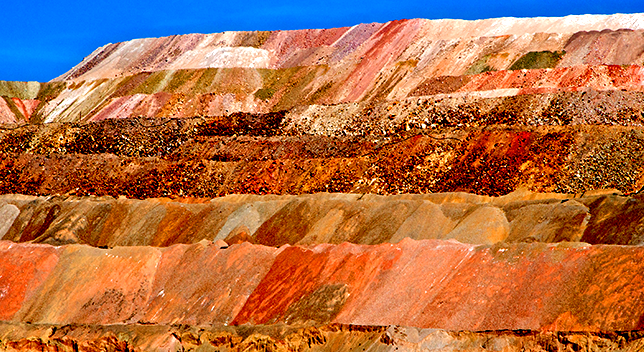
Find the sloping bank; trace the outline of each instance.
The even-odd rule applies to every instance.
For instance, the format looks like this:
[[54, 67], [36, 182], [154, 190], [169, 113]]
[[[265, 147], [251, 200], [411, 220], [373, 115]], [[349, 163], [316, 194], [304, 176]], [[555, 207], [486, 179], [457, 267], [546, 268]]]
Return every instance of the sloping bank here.
[[399, 325], [420, 328], [475, 331], [504, 330], [601, 332], [642, 330], [644, 310], [641, 300], [644, 284], [640, 277], [644, 269], [644, 248], [636, 246], [587, 245], [578, 243], [548, 244], [544, 243], [479, 246], [450, 241], [406, 239], [397, 244], [359, 245], [346, 243], [339, 245], [324, 244], [311, 247], [285, 246], [278, 248], [244, 244], [223, 247], [207, 242], [162, 248], [142, 247], [122, 247], [103, 249], [79, 245], [53, 246], [0, 242], [0, 307], [0, 320], [9, 322], [47, 324], [153, 324], [157, 325], [186, 324], [193, 326], [258, 324], [323, 325], [332, 323], [375, 326]]
[[517, 191], [501, 197], [490, 197], [464, 193], [408, 194], [390, 196], [324, 193], [308, 195], [234, 195], [211, 199], [135, 199], [104, 197], [92, 197], [0, 195], [0, 239], [53, 245], [82, 244], [98, 247], [133, 246], [165, 246], [196, 243], [202, 240], [223, 241], [228, 245], [245, 242], [277, 247], [287, 244], [293, 245], [338, 244], [345, 242], [364, 244], [398, 243], [403, 239], [454, 239], [464, 243], [479, 244], [530, 242], [586, 242], [592, 244], [638, 245], [644, 241], [640, 215], [644, 208], [641, 195], [623, 196], [608, 189], [580, 195]]

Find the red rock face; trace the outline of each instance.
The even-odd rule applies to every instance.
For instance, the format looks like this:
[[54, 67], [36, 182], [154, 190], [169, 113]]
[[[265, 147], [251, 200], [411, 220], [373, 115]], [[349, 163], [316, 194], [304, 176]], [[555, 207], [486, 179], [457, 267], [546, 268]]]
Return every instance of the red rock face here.
[[[175, 246], [163, 251], [149, 247], [120, 247], [108, 251], [84, 246], [68, 246], [57, 250], [53, 247], [26, 245], [6, 250], [3, 279], [6, 293], [3, 297], [3, 321], [26, 321], [59, 324], [77, 323], [84, 324], [144, 323], [153, 324], [222, 324], [230, 322], [271, 265], [278, 249], [247, 245], [238, 245], [228, 250], [197, 244], [190, 246]], [[29, 257], [22, 256], [23, 262], [14, 257], [30, 249]], [[8, 242], [2, 242], [4, 248], [16, 246]]]
[[2, 261], [0, 265], [0, 306], [2, 306], [0, 313], [0, 320], [6, 321], [11, 319], [23, 306], [24, 301], [32, 298], [34, 294], [41, 286], [50, 274], [58, 262], [59, 256], [58, 251], [54, 248], [49, 246], [31, 245], [24, 245], [16, 247], [16, 245], [10, 242], [4, 241], [0, 243], [0, 256], [2, 256]]
[[[58, 323], [75, 322], [86, 324], [106, 324], [126, 321], [138, 312], [147, 299], [155, 267], [159, 259], [158, 251], [133, 247], [114, 250], [110, 253], [102, 252], [90, 247], [66, 247], [62, 251], [60, 260], [55, 270], [49, 275], [39, 291], [13, 318], [19, 321], [25, 321]], [[62, 299], [49, 300], [54, 297], [59, 297]]]
[[[112, 324], [134, 322], [161, 324], [312, 324], [397, 325], [439, 329], [480, 331], [487, 330], [624, 331], [641, 329], [642, 310], [637, 301], [642, 288], [638, 278], [642, 254], [638, 247], [531, 244], [477, 246], [448, 241], [415, 241], [407, 239], [396, 245], [361, 246], [349, 244], [277, 249], [248, 244], [236, 245], [223, 249], [209, 245], [174, 246], [163, 250], [141, 247], [118, 248], [107, 250], [73, 246], [58, 250], [52, 247], [2, 243], [4, 249], [12, 245], [12, 255], [30, 250], [30, 261], [39, 264], [38, 269], [21, 266], [21, 278], [9, 276], [11, 288], [3, 298], [3, 320], [24, 321], [52, 324]], [[7, 269], [18, 269], [8, 263]]]
[[23, 100], [16, 98], [12, 98], [12, 100], [24, 118], [24, 119], [28, 121], [35, 110], [40, 103], [40, 101], [35, 99]]
[[[281, 271], [274, 267], [250, 298], [234, 322], [259, 324], [298, 318], [290, 316], [299, 302], [307, 301], [311, 295], [329, 291], [321, 288], [332, 287], [337, 291], [348, 292], [338, 315], [329, 319], [342, 323], [386, 325], [391, 324], [455, 330], [532, 330], [545, 329], [577, 331], [639, 329], [640, 312], [624, 307], [616, 312], [610, 312], [619, 303], [634, 302], [634, 288], [629, 275], [618, 279], [619, 273], [593, 269], [599, 267], [605, 258], [616, 253], [618, 247], [554, 247], [543, 245], [527, 245], [518, 247], [474, 248], [452, 243], [416, 243], [409, 241], [396, 246], [389, 245], [361, 248], [339, 246], [309, 251], [294, 248], [285, 250], [276, 260], [276, 266], [285, 266]], [[625, 247], [624, 258], [632, 263], [639, 256]], [[587, 286], [589, 273], [595, 278], [602, 278], [605, 283], [594, 280], [592, 285]], [[630, 265], [618, 260], [617, 267], [624, 265], [623, 270], [630, 271]], [[279, 291], [283, 287], [301, 287], [296, 291]], [[600, 298], [604, 292], [611, 292], [606, 298]]]
[[156, 271], [155, 280], [152, 286], [150, 298], [145, 311], [139, 321], [156, 324], [227, 325], [234, 319], [248, 297], [268, 271], [279, 250], [274, 248], [242, 244], [224, 250], [215, 245], [201, 246], [173, 246], [164, 251]]
[[16, 123], [17, 119], [14, 112], [12, 111], [7, 103], [4, 99], [0, 99], [0, 122], [9, 124]]

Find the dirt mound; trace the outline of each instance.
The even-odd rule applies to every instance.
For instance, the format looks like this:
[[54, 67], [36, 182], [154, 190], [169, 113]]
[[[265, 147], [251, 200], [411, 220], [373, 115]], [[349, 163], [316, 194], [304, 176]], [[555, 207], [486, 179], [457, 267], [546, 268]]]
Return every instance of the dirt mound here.
[[53, 82], [0, 82], [0, 350], [397, 351], [409, 350], [518, 351], [641, 350], [644, 310], [641, 304], [644, 225], [642, 193], [644, 186], [644, 15], [624, 15], [468, 21], [415, 19], [317, 30], [199, 34], [135, 40], [103, 46]]

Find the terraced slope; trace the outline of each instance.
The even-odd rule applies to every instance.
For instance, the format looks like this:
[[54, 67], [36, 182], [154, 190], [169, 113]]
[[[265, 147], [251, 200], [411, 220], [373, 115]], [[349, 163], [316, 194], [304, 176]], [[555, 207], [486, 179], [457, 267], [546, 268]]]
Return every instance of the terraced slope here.
[[263, 113], [291, 109], [299, 106], [349, 104], [362, 102], [403, 101], [410, 97], [462, 93], [481, 92], [482, 97], [512, 96], [518, 94], [591, 90], [609, 91], [625, 89], [636, 92], [642, 92], [641, 66], [644, 62], [642, 38], [643, 15], [628, 15], [567, 17], [560, 19], [503, 19], [479, 21], [449, 21], [407, 20], [334, 29], [266, 32], [229, 32], [209, 35], [195, 34], [154, 39], [142, 39], [107, 45], [98, 49], [77, 66], [53, 82], [41, 85], [40, 89], [16, 87], [16, 83], [6, 82], [0, 85], [2, 95], [27, 101], [29, 107], [18, 114], [10, 101], [3, 110], [6, 119], [19, 122], [23, 119], [51, 122], [91, 121], [132, 116], [167, 117], [219, 116], [237, 112]]
[[228, 196], [207, 201], [155, 199], [140, 200], [84, 197], [30, 197], [11, 195], [0, 196], [0, 218], [6, 225], [0, 229], [0, 238], [6, 240], [57, 245], [81, 243], [97, 247], [134, 246], [166, 246], [178, 243], [195, 243], [204, 241], [232, 244], [247, 242], [269, 246], [355, 243], [370, 245], [399, 242], [405, 238], [421, 239], [454, 239], [464, 243], [481, 244], [536, 242], [584, 242], [594, 244], [640, 245], [644, 240], [640, 222], [635, 220], [644, 207], [641, 196], [627, 197], [614, 194], [588, 195], [580, 198], [573, 195], [517, 193], [498, 198], [484, 197], [460, 193], [390, 196], [327, 194], [300, 196]]
[[[582, 193], [591, 189], [614, 188], [626, 193], [638, 192], [644, 185], [641, 167], [644, 71], [642, 14], [569, 17], [558, 19], [504, 19], [473, 22], [410, 20], [325, 30], [224, 33], [135, 40], [100, 47], [75, 68], [51, 83], [4, 82], [0, 85], [2, 121], [14, 124], [0, 131], [3, 174], [0, 189], [3, 193], [105, 195], [141, 198], [169, 196], [213, 197], [236, 193], [287, 194], [339, 192], [393, 194], [461, 191], [500, 196], [522, 187], [537, 192]], [[33, 126], [38, 122], [61, 123]]]
[[223, 248], [213, 244], [176, 245], [164, 248], [142, 247], [118, 247], [108, 250], [76, 245], [59, 247], [1, 242], [5, 260], [2, 267], [4, 285], [17, 288], [2, 297], [3, 320], [44, 324], [111, 324], [122, 323], [210, 325], [271, 324], [322, 324], [333, 323], [384, 326], [391, 325], [471, 331], [498, 330], [627, 331], [641, 329], [642, 308], [638, 301], [642, 288], [640, 279], [642, 250], [638, 247], [610, 246], [527, 244], [476, 246], [447, 241], [405, 239], [401, 243], [372, 246], [322, 244], [310, 248], [294, 247], [273, 248], [245, 243]]
[[209, 198], [231, 194], [303, 194], [321, 192], [396, 194], [462, 191], [494, 196], [503, 195], [520, 188], [536, 192], [583, 193], [590, 190], [612, 188], [627, 194], [636, 193], [644, 187], [644, 170], [641, 165], [644, 149], [644, 135], [641, 127], [569, 126], [530, 127], [523, 125], [500, 125], [483, 122], [483, 126], [400, 129], [393, 134], [337, 137], [329, 136], [291, 135], [285, 130], [283, 114], [265, 115], [234, 115], [228, 118], [155, 120], [133, 119], [79, 125], [65, 124], [28, 125], [14, 130], [0, 131], [0, 192], [35, 195], [66, 194], [141, 198], [156, 197], [194, 197]]
[[[4, 329], [21, 322], [29, 322], [28, 330], [38, 326], [50, 326], [46, 339], [52, 339], [61, 325], [82, 324], [78, 327], [66, 326], [64, 334], [97, 336], [96, 332], [82, 334], [85, 325], [139, 324], [157, 326], [147, 333], [171, 340], [165, 326], [219, 326], [247, 324], [284, 324], [315, 327], [308, 346], [322, 345], [333, 350], [332, 343], [318, 330], [329, 324], [376, 326], [351, 336], [340, 337], [336, 343], [352, 345], [354, 338], [374, 345], [374, 331], [382, 349], [406, 338], [384, 335], [382, 326], [394, 325], [456, 331], [571, 331], [589, 336], [607, 331], [638, 331], [642, 329], [641, 282], [639, 278], [643, 253], [640, 247], [610, 246], [527, 244], [492, 246], [475, 246], [446, 241], [417, 241], [406, 239], [396, 245], [360, 246], [350, 244], [276, 248], [245, 244], [222, 247], [212, 244], [178, 245], [165, 248], [137, 247], [119, 247], [107, 250], [75, 245], [61, 247], [0, 242], [4, 260], [0, 269], [3, 287], [13, 287], [2, 297]], [[218, 328], [219, 340], [201, 330], [190, 340], [175, 336], [177, 344], [202, 344], [214, 351], [220, 344], [242, 349], [253, 329], [241, 332], [246, 338], [238, 338], [230, 329]], [[481, 344], [476, 334], [466, 337], [450, 335], [430, 338], [426, 336], [410, 344], [412, 349], [420, 343], [459, 343], [460, 338]], [[507, 345], [515, 349], [535, 337], [524, 332]], [[129, 345], [125, 337], [120, 334], [111, 340], [97, 342]], [[145, 333], [146, 328], [134, 325], [127, 334]], [[294, 342], [295, 348], [306, 348], [306, 344]], [[160, 342], [142, 339], [135, 344]], [[623, 339], [614, 343], [623, 345], [628, 341]]]
[[644, 14], [468, 21], [415, 19], [318, 30], [197, 34], [135, 40], [102, 46], [65, 74], [48, 83], [0, 81], [0, 350], [43, 351], [178, 351], [516, 351], [643, 350], [644, 334], [642, 271], [644, 155]]

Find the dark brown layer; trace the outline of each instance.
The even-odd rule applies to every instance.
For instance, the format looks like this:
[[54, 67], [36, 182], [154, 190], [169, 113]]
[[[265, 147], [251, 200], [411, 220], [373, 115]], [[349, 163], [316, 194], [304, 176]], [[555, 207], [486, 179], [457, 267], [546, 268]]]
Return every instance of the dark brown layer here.
[[566, 126], [561, 127], [491, 126], [402, 131], [387, 137], [354, 137], [336, 138], [320, 136], [300, 137], [230, 137], [205, 135], [206, 125], [172, 120], [157, 130], [146, 133], [139, 127], [127, 128], [121, 124], [137, 124], [133, 121], [102, 125], [29, 127], [4, 133], [0, 158], [0, 194], [16, 193], [34, 195], [61, 194], [126, 196], [131, 198], [170, 197], [185, 196], [211, 198], [228, 194], [299, 194], [323, 192], [395, 194], [463, 191], [486, 195], [503, 195], [522, 187], [537, 192], [581, 193], [589, 190], [613, 188], [625, 193], [638, 192], [644, 185], [644, 170], [640, 167], [644, 156], [644, 129], [639, 127]]
[[161, 349], [166, 350], [174, 349], [207, 351], [286, 352], [319, 351], [411, 351], [442, 351], [446, 349], [462, 351], [543, 351], [567, 351], [608, 350], [637, 351], [644, 346], [644, 340], [640, 331], [603, 333], [512, 331], [464, 332], [437, 330], [428, 330], [391, 326], [387, 327], [332, 324], [321, 326], [301, 326], [203, 327], [199, 328], [182, 325], [114, 325], [110, 326], [90, 325], [41, 325], [2, 323], [0, 327], [0, 348], [4, 351], [82, 351], [86, 352], [111, 351], [118, 352]]

